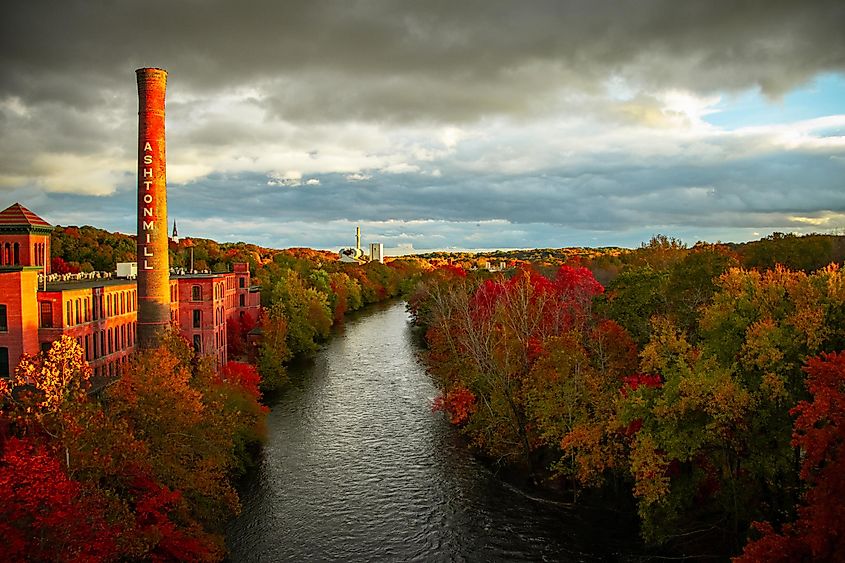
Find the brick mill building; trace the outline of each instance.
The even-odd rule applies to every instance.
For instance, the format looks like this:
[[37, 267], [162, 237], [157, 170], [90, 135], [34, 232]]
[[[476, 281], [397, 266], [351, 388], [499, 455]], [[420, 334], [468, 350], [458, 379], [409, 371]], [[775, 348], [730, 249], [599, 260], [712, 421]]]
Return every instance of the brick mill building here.
[[[114, 376], [135, 350], [137, 334], [138, 288], [134, 279], [86, 279], [48, 283], [39, 287], [39, 275], [50, 272], [50, 233], [54, 227], [18, 203], [0, 212], [0, 377], [10, 377], [23, 353], [36, 354], [64, 334], [76, 338], [96, 376]], [[170, 321], [199, 354], [213, 357], [218, 368], [226, 364], [226, 321], [240, 317], [257, 318], [260, 307], [258, 289], [251, 286], [248, 264], [234, 264], [234, 272], [170, 276]]]

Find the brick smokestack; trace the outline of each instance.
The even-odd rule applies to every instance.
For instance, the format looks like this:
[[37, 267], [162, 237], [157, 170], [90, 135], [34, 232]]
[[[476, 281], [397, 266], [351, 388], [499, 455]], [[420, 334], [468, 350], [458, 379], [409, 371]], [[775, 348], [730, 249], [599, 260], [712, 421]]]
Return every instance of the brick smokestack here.
[[165, 122], [165, 94], [167, 71], [155, 68], [144, 68], [136, 70], [139, 97], [137, 239], [138, 278], [137, 283], [138, 308], [137, 321], [137, 349], [146, 349], [155, 345], [158, 335], [170, 324], [170, 303], [166, 189]]

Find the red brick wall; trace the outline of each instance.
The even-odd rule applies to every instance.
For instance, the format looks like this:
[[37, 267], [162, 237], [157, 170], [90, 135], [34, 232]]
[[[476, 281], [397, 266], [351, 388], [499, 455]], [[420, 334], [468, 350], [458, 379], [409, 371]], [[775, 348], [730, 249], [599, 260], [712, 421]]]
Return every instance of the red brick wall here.
[[[50, 272], [50, 235], [26, 234], [1, 234], [0, 239], [0, 266], [35, 266], [44, 267], [46, 262], [47, 271]], [[18, 244], [18, 259], [15, 263], [14, 244]]]
[[236, 294], [234, 298], [232, 307], [229, 311], [228, 318], [233, 319], [237, 317], [250, 317], [253, 322], [257, 321], [260, 309], [260, 294], [256, 292], [250, 292], [251, 280], [248, 263], [236, 263], [232, 265], [236, 279]]
[[[233, 274], [219, 274], [214, 276], [202, 276], [179, 278], [179, 318], [180, 334], [194, 346], [195, 337], [199, 335], [200, 351], [203, 355], [214, 357], [218, 368], [227, 363], [226, 348], [226, 338], [227, 298], [232, 299], [231, 289], [227, 289], [232, 282]], [[200, 328], [194, 328], [194, 311], [200, 311]], [[195, 292], [195, 287], [201, 288], [198, 297]]]
[[136, 70], [139, 99], [137, 221], [137, 246], [139, 313], [138, 317], [139, 341], [141, 348], [155, 345], [159, 333], [168, 327], [170, 320], [168, 237], [166, 190], [165, 111], [166, 70], [152, 68], [145, 68]]
[[87, 360], [97, 376], [118, 374], [122, 365], [127, 362], [135, 348], [137, 324], [137, 292], [134, 282], [100, 287], [83, 287], [58, 291], [38, 292], [38, 302], [51, 302], [53, 328], [42, 326], [38, 331], [38, 339], [45, 346], [64, 335], [74, 337], [83, 348]]
[[0, 347], [8, 348], [9, 374], [13, 373], [23, 353], [34, 354], [39, 351], [38, 343], [36, 291], [37, 287], [37, 269], [22, 269], [21, 270], [0, 272], [0, 304], [6, 305], [6, 318], [7, 330], [0, 332]]

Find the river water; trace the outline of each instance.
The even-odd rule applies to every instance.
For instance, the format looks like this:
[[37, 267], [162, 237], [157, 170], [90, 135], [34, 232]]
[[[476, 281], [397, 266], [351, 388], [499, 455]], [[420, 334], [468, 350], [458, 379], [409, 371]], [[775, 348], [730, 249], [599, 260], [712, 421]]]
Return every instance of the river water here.
[[611, 519], [583, 508], [539, 499], [509, 486], [473, 457], [441, 413], [432, 413], [430, 405], [437, 392], [418, 357], [419, 351], [403, 303], [395, 301], [376, 306], [347, 321], [312, 361], [290, 372], [294, 382], [268, 416], [269, 436], [259, 468], [244, 484], [241, 516], [231, 524], [227, 538], [231, 561], [592, 561], [640, 559], [623, 546], [631, 544], [630, 531], [618, 530]]

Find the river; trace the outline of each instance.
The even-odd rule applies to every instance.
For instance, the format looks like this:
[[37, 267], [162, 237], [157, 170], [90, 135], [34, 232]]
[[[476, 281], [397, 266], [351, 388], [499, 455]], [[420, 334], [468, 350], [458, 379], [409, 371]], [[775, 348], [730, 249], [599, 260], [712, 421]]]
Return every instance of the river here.
[[441, 413], [432, 413], [430, 405], [437, 392], [418, 357], [419, 351], [403, 303], [395, 301], [373, 307], [347, 321], [314, 359], [291, 371], [293, 383], [268, 416], [269, 437], [258, 470], [246, 480], [242, 492], [243, 513], [230, 525], [227, 538], [231, 561], [594, 561], [639, 559], [632, 553], [626, 554], [624, 545], [631, 544], [630, 531], [617, 530], [607, 515], [540, 499], [509, 486], [471, 455]]

